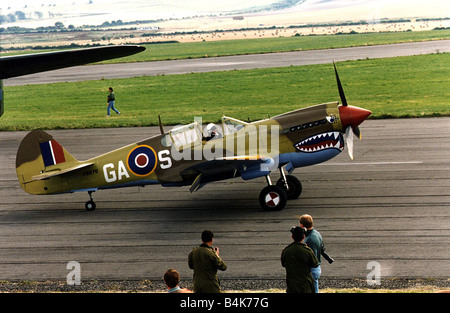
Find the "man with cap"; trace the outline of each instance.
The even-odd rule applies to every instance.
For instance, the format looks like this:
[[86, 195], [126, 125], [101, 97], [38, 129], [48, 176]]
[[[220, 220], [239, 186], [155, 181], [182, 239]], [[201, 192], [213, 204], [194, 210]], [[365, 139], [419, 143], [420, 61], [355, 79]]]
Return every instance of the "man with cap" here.
[[301, 227], [297, 226], [291, 228], [293, 242], [285, 248], [283, 250], [281, 256], [281, 261], [282, 265], [286, 270], [286, 282], [287, 286], [286, 293], [314, 293], [315, 290], [311, 273], [311, 268], [317, 267], [319, 264], [317, 258], [312, 250], [303, 243], [302, 242], [305, 236], [305, 230]]

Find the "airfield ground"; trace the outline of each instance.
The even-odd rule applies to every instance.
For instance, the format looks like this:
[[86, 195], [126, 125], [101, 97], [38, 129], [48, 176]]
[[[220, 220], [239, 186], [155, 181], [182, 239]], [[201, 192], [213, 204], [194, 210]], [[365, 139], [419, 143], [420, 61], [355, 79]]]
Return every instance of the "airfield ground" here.
[[[223, 286], [226, 291], [240, 290], [284, 292], [283, 272], [278, 268], [273, 274], [271, 262], [278, 264], [278, 250], [286, 241], [284, 230], [295, 221], [301, 210], [313, 210], [329, 243], [329, 248], [342, 258], [341, 262], [326, 267], [321, 281], [324, 291], [336, 292], [376, 291], [367, 287], [365, 266], [368, 260], [381, 259], [382, 264], [387, 264], [389, 273], [378, 290], [408, 292], [437, 292], [449, 289], [448, 270], [448, 177], [448, 161], [445, 154], [448, 135], [445, 128], [437, 125], [448, 125], [448, 117], [435, 119], [379, 121], [368, 121], [362, 126], [364, 142], [356, 144], [360, 159], [351, 166], [344, 157], [335, 160], [340, 166], [325, 165], [299, 173], [299, 177], [307, 180], [305, 198], [282, 211], [283, 215], [263, 214], [251, 206], [253, 195], [260, 186], [258, 182], [247, 185], [251, 193], [242, 193], [243, 186], [239, 183], [223, 185], [228, 192], [226, 198], [235, 204], [231, 211], [216, 203], [219, 193], [213, 188], [191, 196], [177, 189], [173, 194], [159, 195], [155, 201], [151, 191], [138, 195], [143, 198], [137, 202], [135, 193], [99, 194], [98, 201], [103, 207], [89, 216], [78, 209], [79, 201], [69, 197], [45, 199], [26, 195], [17, 185], [14, 175], [14, 154], [23, 132], [2, 133], [2, 152], [1, 187], [2, 243], [0, 292], [42, 292], [95, 291], [164, 292], [164, 287], [159, 278], [167, 259], [182, 269], [184, 261], [180, 246], [189, 250], [198, 237], [195, 229], [186, 229], [185, 218], [202, 226], [214, 227], [222, 236], [223, 251], [232, 265], [240, 267], [244, 261], [239, 253], [246, 249], [247, 242], [240, 239], [243, 233], [262, 242], [252, 247], [255, 254], [244, 260], [263, 266], [271, 280], [263, 280], [255, 269], [252, 274], [256, 279], [245, 279], [246, 273], [242, 267], [239, 274], [223, 278]], [[75, 145], [68, 151], [81, 154], [81, 158], [119, 146], [143, 135], [134, 129], [131, 134], [124, 134], [125, 129], [114, 129], [115, 141], [96, 144], [89, 137], [89, 145], [81, 144], [79, 131], [60, 131], [66, 143]], [[66, 274], [65, 265], [72, 257], [87, 264], [86, 279], [78, 289], [71, 289], [61, 279]], [[177, 236], [183, 242], [176, 245], [164, 238], [153, 238], [166, 229], [182, 229], [186, 232]], [[86, 128], [89, 135], [101, 140], [108, 129], [92, 131]], [[155, 246], [158, 251], [164, 250], [169, 259], [153, 255], [155, 240], [160, 242]], [[140, 259], [129, 258], [132, 253], [129, 247], [142, 254]], [[410, 231], [418, 227], [419, 236], [411, 240]], [[429, 252], [419, 257], [415, 254], [422, 251], [421, 246]], [[40, 231], [40, 235], [34, 232], [30, 242], [30, 228]], [[175, 194], [176, 198], [173, 204], [165, 202]], [[189, 277], [192, 272], [183, 269], [183, 277]], [[144, 134], [157, 133], [157, 129], [152, 128]], [[390, 240], [391, 234], [400, 240], [396, 243]], [[76, 222], [86, 228], [81, 233]], [[349, 218], [352, 227], [344, 227]], [[261, 251], [266, 246], [271, 250]], [[191, 280], [185, 279], [187, 286]], [[63, 270], [55, 269], [61, 265]], [[426, 225], [420, 224], [425, 219]]]
[[[81, 193], [45, 197], [28, 195], [18, 185], [14, 169], [14, 157], [17, 146], [27, 132], [3, 132], [2, 137], [0, 207], [1, 229], [0, 276], [4, 282], [17, 282], [13, 285], [3, 284], [0, 288], [6, 292], [10, 288], [38, 288], [33, 282], [63, 282], [67, 274], [66, 264], [73, 259], [81, 263], [83, 287], [98, 288], [115, 284], [127, 289], [125, 281], [136, 287], [143, 283], [150, 288], [161, 289], [162, 275], [168, 267], [177, 267], [186, 285], [193, 274], [187, 267], [186, 255], [198, 243], [199, 232], [211, 227], [216, 235], [216, 242], [229, 269], [220, 274], [225, 290], [274, 288], [280, 289], [285, 274], [279, 260], [281, 249], [290, 242], [288, 229], [297, 223], [297, 217], [305, 212], [315, 216], [316, 226], [326, 241], [327, 251], [336, 259], [333, 264], [322, 264], [322, 288], [365, 288], [368, 262], [375, 260], [382, 265], [381, 288], [392, 289], [422, 286], [432, 286], [449, 290], [448, 271], [448, 127], [449, 117], [416, 119], [369, 120], [360, 125], [364, 140], [355, 142], [355, 162], [344, 153], [329, 162], [296, 171], [297, 177], [302, 180], [304, 190], [301, 199], [289, 202], [281, 212], [262, 212], [257, 202], [257, 196], [264, 184], [264, 180], [243, 181], [239, 179], [210, 184], [192, 195], [186, 188], [164, 188], [157, 186], [100, 191], [94, 194], [97, 205], [95, 212], [86, 212], [83, 206], [89, 195]], [[158, 127], [103, 129], [67, 130], [48, 131], [76, 157], [82, 160], [159, 133]], [[51, 288], [52, 284], [40, 284], [39, 288]], [[418, 144], [421, 149], [411, 149]]]
[[[174, 75], [162, 75], [76, 82], [64, 82], [43, 85], [9, 86], [9, 82], [5, 80], [5, 105], [7, 109], [0, 126], [4, 130], [30, 130], [34, 128], [49, 129], [114, 127], [132, 127], [156, 125], [160, 114], [165, 125], [174, 125], [192, 122], [195, 117], [201, 117], [204, 123], [217, 121], [224, 115], [244, 120], [257, 120], [307, 106], [336, 100], [337, 92], [332, 66], [328, 63], [317, 65], [295, 66], [237, 71], [233, 70], [216, 72]], [[442, 88], [450, 79], [445, 67], [450, 57], [448, 53], [340, 62], [338, 66], [347, 96], [351, 104], [362, 106], [372, 111], [372, 118], [449, 116], [448, 95]], [[196, 67], [202, 70], [227, 66], [253, 66], [254, 56], [215, 59], [212, 63], [206, 59], [188, 60], [164, 63], [176, 71]], [[117, 98], [116, 106], [124, 113], [119, 117], [106, 119], [105, 97], [109, 86], [114, 86]], [[158, 67], [159, 63], [150, 62], [131, 67], [117, 65], [117, 76], [125, 71], [127, 75], [139, 72], [144, 68]], [[91, 70], [95, 75], [114, 72], [106, 66], [86, 67], [80, 70]], [[76, 74], [84, 75], [73, 70], [55, 72], [56, 80]], [[339, 57], [339, 49], [333, 49], [323, 54], [323, 58]], [[271, 55], [257, 56], [261, 64], [270, 63]], [[34, 75], [36, 80], [51, 78], [53, 73]], [[351, 57], [357, 48], [345, 50]], [[38, 99], [31, 107], [29, 99]], [[22, 78], [10, 80], [20, 82]], [[321, 53], [315, 55], [315, 62]], [[369, 49], [369, 54], [377, 49]], [[261, 97], [261, 89], [266, 90]], [[280, 53], [279, 58], [285, 57]]]
[[[148, 280], [136, 281], [90, 281], [84, 282], [80, 285], [69, 286], [66, 281], [40, 281], [0, 282], [0, 293], [52, 293], [65, 292], [84, 293], [88, 292], [105, 293], [117, 292], [126, 293], [163, 293], [167, 292], [167, 288], [162, 281], [152, 281]], [[339, 279], [322, 278], [320, 281], [320, 293], [433, 293], [450, 292], [448, 280], [444, 279], [388, 279], [383, 281], [383, 287], [368, 287], [364, 280], [350, 279], [345, 280]], [[224, 293], [285, 293], [285, 280], [221, 280], [221, 286]], [[185, 288], [192, 288], [192, 279], [186, 279], [179, 285]]]

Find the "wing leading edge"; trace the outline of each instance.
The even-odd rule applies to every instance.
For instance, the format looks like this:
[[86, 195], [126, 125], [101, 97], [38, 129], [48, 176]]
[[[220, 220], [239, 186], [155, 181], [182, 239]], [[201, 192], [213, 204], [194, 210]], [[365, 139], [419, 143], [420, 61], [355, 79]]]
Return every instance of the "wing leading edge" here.
[[36, 73], [81, 65], [111, 59], [132, 55], [144, 51], [145, 47], [135, 45], [111, 46], [97, 47], [58, 51], [32, 54], [9, 56], [0, 58], [0, 79], [4, 79]]

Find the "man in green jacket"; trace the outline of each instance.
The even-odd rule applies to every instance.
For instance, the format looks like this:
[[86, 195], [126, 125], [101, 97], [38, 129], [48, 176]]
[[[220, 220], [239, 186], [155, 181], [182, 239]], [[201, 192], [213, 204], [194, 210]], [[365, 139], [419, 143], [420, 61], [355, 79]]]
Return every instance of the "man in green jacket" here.
[[317, 267], [319, 264], [317, 258], [312, 250], [304, 244], [302, 242], [305, 236], [305, 230], [301, 227], [298, 226], [291, 229], [292, 237], [293, 241], [290, 245], [283, 249], [281, 256], [281, 261], [282, 265], [286, 270], [286, 280], [287, 288], [286, 292], [291, 293], [314, 293], [315, 290], [311, 273], [311, 268]]
[[194, 293], [221, 293], [219, 278], [217, 276], [217, 270], [225, 271], [228, 267], [225, 263], [219, 256], [219, 250], [217, 247], [213, 248], [212, 245], [214, 234], [209, 229], [202, 232], [202, 244], [191, 251], [188, 257], [189, 268], [194, 270], [193, 276], [194, 284]]

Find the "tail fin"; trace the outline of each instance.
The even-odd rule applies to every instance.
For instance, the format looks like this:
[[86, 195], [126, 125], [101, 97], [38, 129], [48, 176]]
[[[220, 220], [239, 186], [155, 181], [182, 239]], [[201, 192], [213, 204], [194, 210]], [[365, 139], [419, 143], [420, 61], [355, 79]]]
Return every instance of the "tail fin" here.
[[74, 167], [79, 166], [79, 162], [73, 157], [50, 135], [43, 131], [35, 130], [29, 133], [22, 141], [19, 147], [16, 157], [16, 170], [19, 182], [24, 190], [31, 194], [46, 194], [53, 193], [52, 190], [49, 190], [45, 179], [66, 172]]

